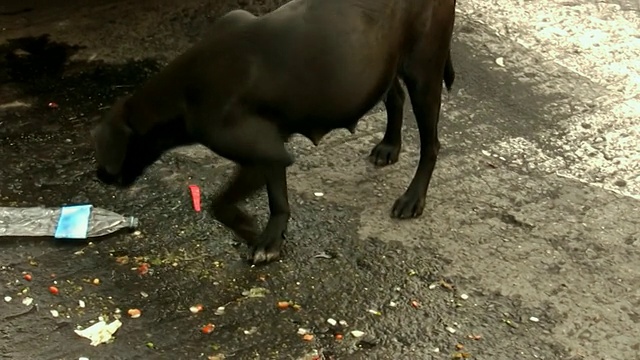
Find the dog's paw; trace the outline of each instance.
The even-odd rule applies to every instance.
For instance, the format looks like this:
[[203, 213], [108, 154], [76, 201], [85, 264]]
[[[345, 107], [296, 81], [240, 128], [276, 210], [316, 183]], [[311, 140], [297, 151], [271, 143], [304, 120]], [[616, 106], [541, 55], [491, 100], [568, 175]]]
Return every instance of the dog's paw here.
[[369, 160], [376, 166], [384, 166], [396, 163], [398, 161], [401, 148], [400, 144], [391, 144], [384, 142], [380, 142], [373, 148], [369, 156]]
[[425, 196], [415, 195], [407, 192], [397, 199], [393, 206], [392, 211], [392, 218], [403, 219], [415, 218], [421, 216], [423, 212], [425, 204]]
[[254, 265], [269, 263], [280, 259], [281, 255], [282, 246], [284, 238], [281, 231], [271, 231], [267, 228], [256, 240], [250, 247], [247, 260]]

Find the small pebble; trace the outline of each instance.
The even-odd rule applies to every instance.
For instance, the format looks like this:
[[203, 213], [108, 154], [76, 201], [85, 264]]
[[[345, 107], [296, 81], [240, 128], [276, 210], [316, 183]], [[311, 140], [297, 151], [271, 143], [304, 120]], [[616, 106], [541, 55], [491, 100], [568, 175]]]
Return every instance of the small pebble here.
[[308, 333], [308, 330], [303, 328], [299, 328], [297, 332], [300, 335], [304, 335]]
[[4, 299], [5, 302], [10, 302], [12, 299], [12, 297], [10, 296], [5, 296]]
[[346, 327], [348, 326], [348, 323], [344, 320], [340, 320], [339, 323], [341, 326]]
[[437, 284], [431, 284], [427, 287], [432, 290], [436, 288], [437, 286]]
[[56, 310], [50, 310], [51, 315], [55, 318], [57, 318], [59, 316], [59, 312]]
[[357, 330], [353, 330], [352, 332], [351, 330], [351, 335], [357, 338], [358, 338], [362, 337], [365, 333], [361, 331]]
[[397, 303], [393, 301], [390, 301], [389, 306], [392, 307], [396, 307], [397, 305]]
[[81, 357], [77, 360], [89, 360], [89, 358], [87, 357]]
[[467, 300], [469, 297], [469, 295], [465, 294], [461, 294], [460, 296], [463, 300]]
[[78, 303], [80, 308], [85, 308], [86, 305], [84, 301], [83, 300], [79, 300]]
[[320, 192], [314, 192], [314, 194], [316, 197], [320, 197], [324, 196], [324, 193]]
[[26, 306], [30, 306], [33, 302], [33, 298], [29, 297], [25, 297], [22, 301], [22, 305], [23, 304]]
[[533, 316], [529, 318], [530, 321], [538, 323], [536, 322], [539, 322], [539, 319], [537, 317], [533, 317]]
[[453, 328], [448, 326], [447, 328], [446, 326], [446, 330], [451, 333], [453, 334], [456, 333], [457, 330]]
[[219, 306], [221, 307], [218, 307], [214, 313], [215, 315], [219, 315], [219, 316], [224, 314], [225, 312], [225, 307], [223, 306]]
[[327, 318], [327, 324], [328, 322], [331, 326], [335, 326], [337, 323], [337, 321], [335, 319], [329, 318], [328, 320]]

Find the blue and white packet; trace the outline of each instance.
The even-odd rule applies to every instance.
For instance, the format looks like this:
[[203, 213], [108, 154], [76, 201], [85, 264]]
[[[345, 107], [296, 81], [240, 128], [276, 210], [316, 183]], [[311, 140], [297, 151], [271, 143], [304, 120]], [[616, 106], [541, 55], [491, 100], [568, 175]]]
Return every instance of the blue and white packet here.
[[54, 236], [54, 238], [61, 239], [86, 239], [88, 234], [90, 217], [92, 209], [92, 205], [72, 205], [70, 206], [65, 206], [61, 207], [60, 217], [57, 224]]

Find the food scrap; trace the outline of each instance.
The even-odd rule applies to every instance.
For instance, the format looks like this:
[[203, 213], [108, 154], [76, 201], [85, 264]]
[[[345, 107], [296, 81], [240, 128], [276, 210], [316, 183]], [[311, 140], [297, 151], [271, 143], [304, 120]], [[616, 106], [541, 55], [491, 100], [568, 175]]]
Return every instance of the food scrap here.
[[190, 307], [190, 312], [195, 314], [200, 312], [203, 311], [204, 308], [202, 304], [198, 304]]
[[24, 274], [23, 278], [27, 281], [31, 281], [32, 279], [32, 275], [28, 273]]
[[414, 300], [411, 301], [411, 305], [413, 308], [417, 308], [416, 309], [420, 307], [420, 306], [419, 302], [418, 302]]
[[337, 334], [336, 333], [335, 338], [337, 341], [341, 341], [343, 339], [343, 335], [341, 334]]
[[115, 320], [109, 324], [102, 320], [101, 320], [89, 327], [82, 330], [74, 330], [79, 336], [84, 337], [91, 340], [91, 345], [96, 346], [102, 343], [106, 343], [111, 339], [113, 334], [120, 328], [122, 324], [119, 320]]
[[51, 309], [53, 310], [50, 310], [51, 315], [55, 318], [59, 317], [59, 312], [57, 310]]
[[440, 286], [449, 290], [454, 290], [454, 285], [447, 282], [443, 280], [440, 280]]
[[381, 312], [376, 310], [370, 309], [369, 308], [368, 312], [374, 315], [381, 316], [382, 314]]
[[96, 278], [95, 277], [92, 281], [93, 284], [95, 285], [99, 285], [100, 283], [100, 279]]
[[260, 287], [255, 287], [248, 290], [243, 291], [242, 295], [251, 298], [264, 297], [270, 292], [268, 289]]
[[365, 333], [361, 331], [357, 330], [353, 330], [352, 332], [351, 330], [351, 335], [355, 337], [355, 338], [359, 338], [363, 336]]
[[219, 316], [224, 314], [225, 312], [225, 307], [223, 306], [219, 306], [221, 307], [218, 307], [214, 313], [214, 314]]
[[483, 337], [480, 335], [475, 335], [472, 334], [468, 335], [468, 338], [474, 340], [479, 340]]
[[216, 326], [210, 323], [201, 328], [201, 332], [204, 334], [209, 334], [213, 332]]
[[59, 289], [55, 286], [50, 286], [48, 290], [49, 290], [50, 293], [54, 295], [58, 295], [59, 293]]
[[312, 334], [306, 333], [308, 334], [303, 335], [303, 340], [306, 341], [312, 341], [314, 337]]
[[286, 301], [280, 301], [277, 303], [277, 307], [281, 310], [284, 310], [290, 307], [290, 302]]
[[128, 315], [132, 318], [139, 318], [141, 315], [141, 310], [137, 309], [129, 309], [127, 312]]
[[147, 263], [143, 263], [138, 266], [137, 270], [140, 275], [144, 275], [148, 273], [149, 271], [149, 264]]
[[53, 102], [49, 102], [48, 105], [49, 108], [54, 109], [60, 108], [59, 107], [59, 105], [57, 103]]
[[457, 351], [458, 350], [462, 350], [464, 347], [465, 346], [459, 343], [455, 345]]

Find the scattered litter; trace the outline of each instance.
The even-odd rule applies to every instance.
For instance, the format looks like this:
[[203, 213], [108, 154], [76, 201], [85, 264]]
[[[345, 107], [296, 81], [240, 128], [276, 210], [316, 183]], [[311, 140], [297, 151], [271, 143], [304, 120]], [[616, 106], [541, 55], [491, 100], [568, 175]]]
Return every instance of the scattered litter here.
[[471, 357], [472, 356], [468, 353], [464, 352], [457, 352], [452, 355], [452, 359], [466, 359]]
[[148, 347], [146, 348], [155, 349], [155, 344], [152, 342], [147, 342], [145, 345]]
[[462, 350], [464, 347], [464, 345], [459, 343], [455, 345], [456, 350]]
[[435, 348], [434, 347], [433, 352], [438, 353], [440, 352], [440, 349], [439, 348]]
[[411, 305], [413, 308], [417, 308], [416, 309], [420, 307], [420, 306], [419, 302], [418, 302], [414, 300], [411, 301]]
[[100, 279], [96, 278], [95, 277], [92, 281], [93, 284], [95, 285], [99, 285], [100, 283]]
[[201, 332], [204, 334], [209, 334], [213, 332], [216, 326], [210, 323], [201, 328]]
[[362, 337], [365, 333], [361, 331], [357, 330], [354, 330], [350, 332], [353, 337], [358, 338]]
[[304, 335], [303, 336], [303, 340], [306, 341], [312, 341], [314, 337], [312, 334], [306, 334]]
[[339, 323], [341, 326], [346, 327], [348, 326], [348, 323], [344, 320], [340, 320]]
[[277, 307], [281, 310], [284, 310], [288, 308], [289, 308], [290, 304], [288, 301], [280, 301], [277, 303]]
[[224, 314], [225, 312], [225, 307], [223, 306], [219, 306], [221, 307], [218, 307], [214, 313], [214, 314], [219, 316]]
[[336, 333], [335, 338], [337, 341], [341, 341], [343, 339], [343, 335], [341, 334], [337, 334]]
[[87, 357], [81, 357], [77, 360], [89, 360], [89, 358]]
[[516, 329], [520, 326], [519, 325], [515, 323], [510, 320], [506, 319], [504, 319], [503, 322], [505, 323], [509, 326]]
[[438, 285], [435, 283], [431, 284], [427, 287], [432, 290], [436, 288]]
[[196, 304], [198, 305], [191, 306], [189, 309], [191, 313], [195, 314], [200, 312], [204, 309], [202, 304]]
[[440, 286], [445, 288], [449, 290], [454, 290], [454, 285], [447, 282], [443, 280], [440, 281]]
[[201, 210], [201, 195], [200, 188], [196, 185], [189, 185], [189, 188], [193, 207], [196, 212], [200, 212]]
[[244, 334], [247, 335], [251, 335], [257, 332], [258, 328], [254, 326], [255, 327], [253, 327], [248, 330], [244, 330]]
[[335, 319], [329, 318], [328, 320], [327, 318], [327, 324], [328, 322], [331, 326], [335, 326], [337, 325], [337, 321]]
[[292, 307], [295, 311], [299, 311], [302, 307], [301, 305], [297, 304], [293, 304]]
[[452, 327], [448, 326], [447, 325], [446, 330], [452, 334], [456, 333], [457, 330]]
[[49, 102], [48, 105], [49, 108], [54, 109], [60, 108], [59, 107], [59, 105], [57, 103], [53, 102]]
[[504, 62], [504, 58], [502, 57], [498, 57], [495, 61], [497, 65], [501, 66], [499, 67], [503, 67], [505, 66]]
[[84, 301], [83, 300], [79, 300], [78, 303], [80, 308], [85, 308], [86, 305]]
[[465, 294], [462, 294], [460, 295], [461, 299], [466, 300], [470, 299], [469, 298], [469, 295]]
[[324, 196], [324, 193], [322, 192], [314, 192], [314, 194], [316, 197], [320, 197]]
[[129, 309], [127, 312], [128, 315], [132, 318], [139, 318], [141, 315], [141, 310], [137, 309]]
[[397, 307], [397, 303], [393, 301], [390, 301], [389, 304], [390, 307], [395, 307], [393, 308]]
[[379, 311], [371, 309], [369, 309], [368, 312], [375, 315], [380, 316], [383, 314]]
[[300, 335], [304, 335], [308, 333], [309, 332], [308, 330], [303, 328], [299, 328], [297, 331], [298, 334]]
[[5, 302], [10, 302], [12, 299], [12, 297], [10, 296], [5, 296], [4, 299]]
[[32, 275], [27, 273], [28, 274], [24, 274], [23, 278], [27, 281], [31, 281], [32, 279]]
[[33, 302], [34, 299], [30, 297], [26, 297], [22, 300], [22, 304], [26, 306], [30, 306]]
[[57, 310], [51, 309], [53, 310], [50, 310], [51, 315], [55, 318], [59, 317], [59, 312]]
[[539, 319], [536, 317], [533, 316], [528, 319], [532, 322], [537, 322], [535, 323], [539, 322]]
[[468, 338], [474, 340], [479, 340], [483, 337], [480, 335], [475, 335], [472, 334], [468, 335]]
[[333, 257], [325, 252], [321, 252], [323, 253], [320, 253], [316, 255], [314, 255], [314, 258], [319, 258], [330, 259]]
[[242, 292], [242, 295], [246, 297], [253, 298], [260, 297], [264, 297], [270, 292], [268, 289], [260, 287], [256, 287], [254, 288], [249, 289], [251, 290], [246, 290]]
[[49, 292], [54, 295], [58, 295], [59, 293], [59, 289], [55, 286], [50, 286], [49, 288]]
[[149, 296], [148, 293], [142, 291], [141, 293], [140, 291], [140, 294], [143, 298], [147, 298]]
[[77, 335], [84, 337], [91, 340], [91, 346], [96, 346], [102, 343], [106, 343], [111, 339], [113, 334], [120, 328], [122, 324], [119, 320], [115, 320], [108, 325], [104, 320], [101, 320], [89, 327], [82, 330], [74, 330]]

